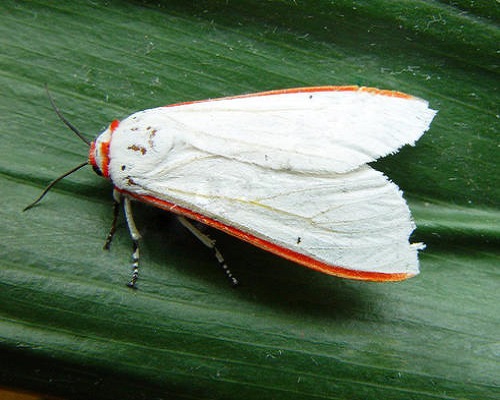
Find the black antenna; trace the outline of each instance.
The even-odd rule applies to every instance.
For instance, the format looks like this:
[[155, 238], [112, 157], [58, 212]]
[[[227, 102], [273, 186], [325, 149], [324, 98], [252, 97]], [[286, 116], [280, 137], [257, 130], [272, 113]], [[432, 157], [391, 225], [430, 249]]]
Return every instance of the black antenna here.
[[[54, 186], [61, 180], [67, 176], [89, 164], [90, 162], [86, 161], [75, 167], [65, 173], [54, 180], [47, 186], [39, 197], [33, 202], [23, 209], [23, 211], [28, 210], [33, 207], [42, 200], [44, 196], [48, 193], [53, 186]], [[50, 102], [53, 108], [57, 115], [64, 124], [69, 128], [84, 142], [90, 147], [90, 142], [82, 135], [80, 131], [69, 122], [63, 115], [56, 105], [48, 89], [48, 85], [44, 85]]]
[[39, 197], [33, 202], [23, 209], [23, 211], [25, 211], [31, 208], [41, 201], [43, 197], [47, 194], [49, 190], [61, 180], [67, 176], [80, 169], [87, 165], [88, 165], [88, 161], [85, 161], [85, 162], [73, 168], [65, 173], [54, 180], [47, 186]]
[[87, 140], [78, 129], [65, 118], [59, 109], [56, 105], [48, 89], [48, 85], [44, 85], [50, 102], [53, 108], [57, 115], [64, 124], [69, 128], [84, 142], [89, 146], [90, 146], [90, 141]]

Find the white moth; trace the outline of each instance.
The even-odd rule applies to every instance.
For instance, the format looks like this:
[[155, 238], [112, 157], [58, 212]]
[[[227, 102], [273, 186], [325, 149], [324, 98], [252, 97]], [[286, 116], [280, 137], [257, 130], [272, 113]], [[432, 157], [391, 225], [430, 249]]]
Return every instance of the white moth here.
[[[213, 250], [229, 277], [236, 283], [212, 241], [193, 226], [188, 220], [202, 222], [304, 266], [329, 274], [347, 278], [378, 281], [402, 280], [418, 273], [418, 251], [424, 247], [421, 243], [409, 244], [409, 237], [415, 227], [400, 188], [366, 163], [395, 152], [405, 144], [413, 145], [428, 128], [435, 114], [426, 101], [402, 93], [355, 86], [337, 87], [328, 86], [282, 90], [160, 107], [138, 112], [119, 122], [115, 121], [91, 143], [89, 163], [114, 185], [116, 201], [124, 200], [126, 218], [134, 243], [134, 275], [129, 285], [134, 287], [137, 277], [139, 236], [132, 217], [130, 200], [138, 200], [177, 214], [184, 225]], [[114, 222], [108, 245], [114, 232]]]

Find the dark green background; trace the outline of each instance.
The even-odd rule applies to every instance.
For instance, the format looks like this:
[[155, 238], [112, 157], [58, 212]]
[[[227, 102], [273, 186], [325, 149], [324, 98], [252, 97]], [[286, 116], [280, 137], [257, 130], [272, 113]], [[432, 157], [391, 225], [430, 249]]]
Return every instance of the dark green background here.
[[[192, 1], [128, 2], [95, 0], [78, 2], [4, 1], [0, 4], [0, 136], [0, 268], [0, 385], [38, 390], [71, 398], [117, 398], [396, 399], [493, 399], [499, 397], [500, 316], [499, 279], [499, 106], [498, 81], [499, 8], [496, 1]], [[140, 291], [132, 292], [124, 286], [129, 276], [130, 241], [122, 223], [110, 253], [100, 251], [111, 220], [111, 186], [88, 168], [64, 180], [34, 209], [23, 214], [20, 210], [38, 196], [46, 183], [87, 158], [87, 148], [56, 117], [43, 90], [47, 83], [63, 113], [91, 139], [113, 119], [124, 117], [135, 111], [169, 103], [297, 86], [356, 84], [403, 91], [427, 99], [439, 112], [428, 133], [413, 147], [373, 164], [404, 189], [418, 227], [414, 240], [424, 240], [429, 246], [421, 255], [421, 275], [403, 283], [379, 284], [348, 281], [315, 273], [216, 232], [211, 232], [243, 286], [236, 290], [231, 289], [208, 252], [164, 212], [137, 205], [137, 223], [144, 234]]]

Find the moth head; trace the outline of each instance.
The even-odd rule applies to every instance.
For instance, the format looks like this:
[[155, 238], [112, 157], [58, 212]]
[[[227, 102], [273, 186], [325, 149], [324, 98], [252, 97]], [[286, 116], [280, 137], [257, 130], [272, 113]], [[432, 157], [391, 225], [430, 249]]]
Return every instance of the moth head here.
[[119, 124], [119, 120], [114, 120], [105, 131], [104, 131], [97, 137], [95, 141], [91, 142], [90, 146], [89, 155], [89, 163], [97, 174], [106, 178], [109, 178], [109, 160], [110, 162], [109, 153], [111, 140], [113, 132], [115, 131]]

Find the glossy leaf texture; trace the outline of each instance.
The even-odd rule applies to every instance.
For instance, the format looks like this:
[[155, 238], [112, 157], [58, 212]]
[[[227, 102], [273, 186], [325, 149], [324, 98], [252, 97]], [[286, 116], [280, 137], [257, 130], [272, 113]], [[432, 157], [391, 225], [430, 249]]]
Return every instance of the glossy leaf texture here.
[[[429, 1], [156, 1], [19, 2], [7, 0], [0, 4], [1, 80], [0, 211], [0, 386], [17, 387], [70, 398], [123, 399], [149, 398], [346, 399], [492, 399], [500, 397], [499, 381], [500, 299], [498, 294], [500, 218], [498, 72], [499, 15], [497, 2]], [[384, 284], [353, 282], [315, 273], [219, 233], [209, 231], [243, 285], [233, 290], [209, 253], [165, 212], [138, 205], [135, 209], [143, 239], [140, 289], [132, 292], [124, 286], [129, 276], [131, 245], [122, 219], [110, 253], [101, 250], [111, 221], [111, 186], [89, 168], [64, 179], [39, 205], [24, 213], [20, 210], [37, 197], [48, 182], [86, 159], [88, 148], [56, 118], [43, 88], [46, 83], [66, 117], [91, 140], [111, 122], [138, 110], [178, 102], [298, 86], [355, 84], [398, 90], [424, 98], [439, 112], [427, 134], [414, 146], [372, 164], [403, 188], [418, 227], [414, 240], [428, 243], [421, 257], [421, 275], [405, 282]]]

